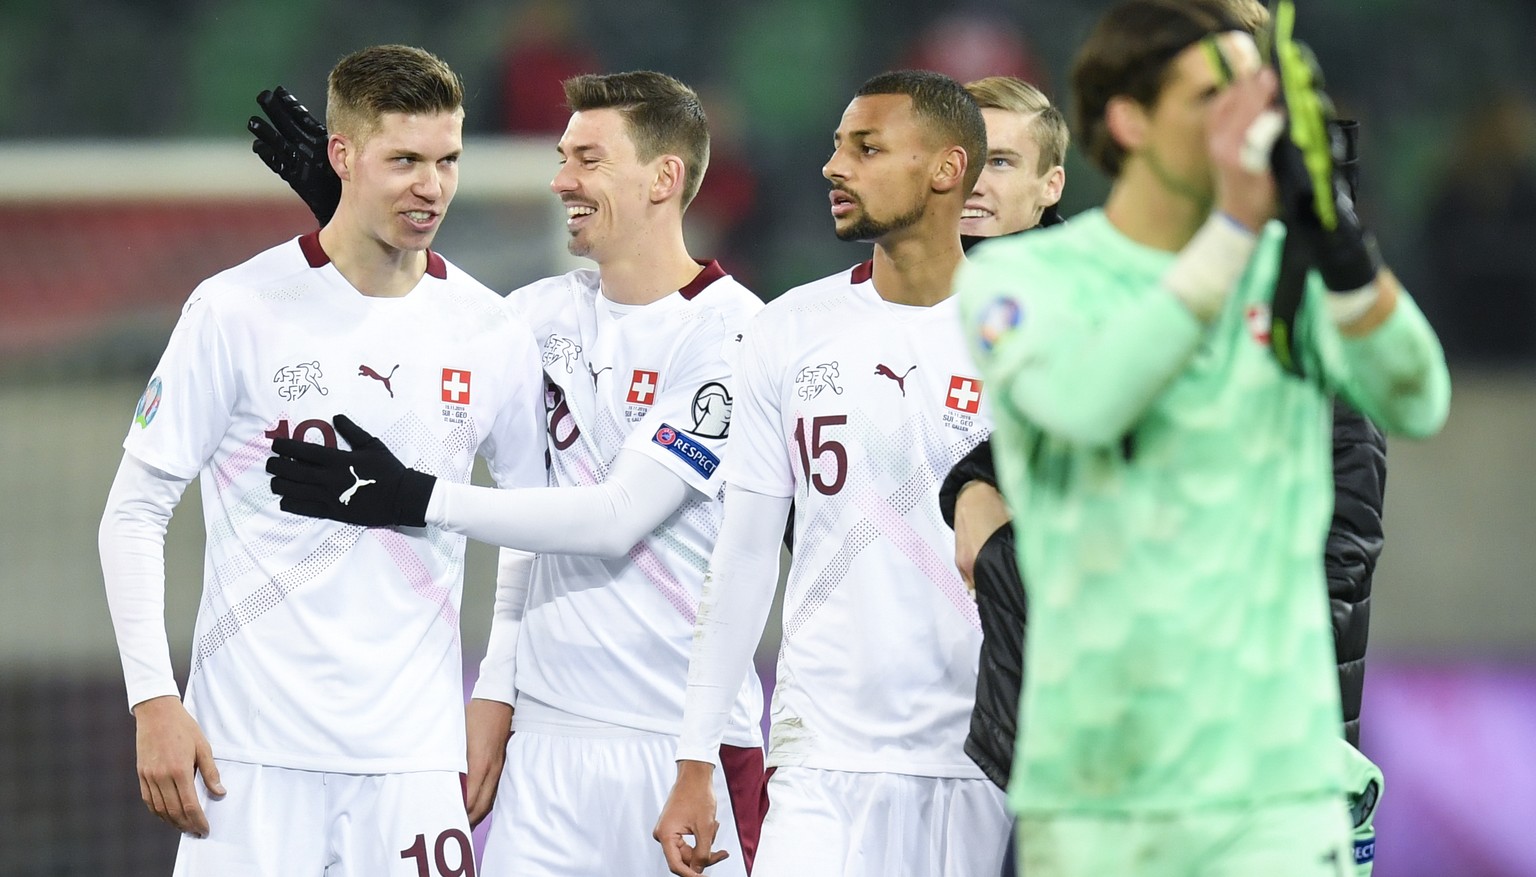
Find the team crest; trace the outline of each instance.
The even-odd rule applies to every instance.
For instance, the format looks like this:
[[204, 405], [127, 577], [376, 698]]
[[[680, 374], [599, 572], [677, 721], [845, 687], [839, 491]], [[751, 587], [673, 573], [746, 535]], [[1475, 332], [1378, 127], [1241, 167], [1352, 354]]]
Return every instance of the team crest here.
[[151, 380], [138, 401], [135, 412], [133, 422], [141, 428], [147, 428], [154, 419], [161, 403], [163, 387], [161, 379], [155, 375]]
[[328, 395], [329, 390], [319, 382], [324, 376], [318, 360], [280, 367], [274, 376], [273, 383], [278, 385], [277, 394], [286, 401], [294, 402], [302, 398], [313, 387], [321, 396]]
[[841, 395], [844, 390], [835, 383], [839, 377], [839, 362], [833, 362], [803, 367], [798, 373], [795, 380], [797, 395], [804, 400], [816, 399], [824, 390], [830, 388], [836, 395]]
[[567, 374], [574, 373], [574, 364], [580, 356], [582, 349], [581, 345], [567, 338], [557, 335], [551, 335], [545, 342], [542, 352], [542, 363], [546, 369], [558, 364], [562, 366]]
[[725, 386], [717, 382], [710, 382], [701, 387], [695, 395], [692, 402], [691, 411], [694, 427], [690, 432], [704, 438], [722, 439], [727, 436], [732, 410], [732, 398]]

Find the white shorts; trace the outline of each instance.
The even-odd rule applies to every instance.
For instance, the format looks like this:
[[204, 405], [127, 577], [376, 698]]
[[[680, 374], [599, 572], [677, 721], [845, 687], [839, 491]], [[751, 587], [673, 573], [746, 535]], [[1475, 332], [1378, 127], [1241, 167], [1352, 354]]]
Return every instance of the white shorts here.
[[[676, 737], [638, 732], [616, 736], [575, 736], [520, 729], [511, 737], [486, 840], [481, 872], [484, 877], [670, 877], [661, 845], [651, 836], [676, 777]], [[714, 773], [719, 829], [713, 848], [730, 852], [729, 858], [709, 869], [710, 877], [744, 877], [756, 844], [763, 805], [762, 750], [722, 747], [722, 762]]]
[[1000, 875], [1011, 826], [1002, 791], [987, 779], [940, 778], [882, 773], [860, 773], [787, 766], [771, 770], [767, 788], [770, 803], [752, 877], [893, 877], [898, 874], [928, 877], [996, 877]]
[[375, 775], [326, 773], [216, 760], [227, 794], [221, 799], [210, 799], [199, 777], [196, 783], [199, 801], [207, 815], [210, 831], [206, 838], [182, 834], [173, 877], [473, 877], [475, 869], [460, 775], [447, 770]]

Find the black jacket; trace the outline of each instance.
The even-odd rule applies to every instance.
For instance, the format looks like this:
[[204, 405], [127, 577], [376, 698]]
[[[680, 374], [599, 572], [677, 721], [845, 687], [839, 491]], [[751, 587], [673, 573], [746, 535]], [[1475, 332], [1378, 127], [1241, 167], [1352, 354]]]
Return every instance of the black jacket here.
[[[1372, 575], [1383, 544], [1382, 515], [1386, 468], [1384, 436], [1370, 421], [1341, 402], [1334, 403], [1333, 448], [1335, 506], [1325, 551], [1325, 568], [1335, 637], [1345, 734], [1350, 743], [1357, 746], [1367, 643]], [[973, 575], [983, 635], [975, 704], [965, 750], [989, 778], [1005, 789], [1011, 770], [1016, 733], [1027, 601], [1016, 563], [1012, 523], [999, 528], [982, 546], [975, 562]], [[990, 442], [984, 442], [956, 464], [940, 488], [940, 504], [945, 521], [953, 527], [955, 498], [966, 483], [977, 480], [996, 485]]]

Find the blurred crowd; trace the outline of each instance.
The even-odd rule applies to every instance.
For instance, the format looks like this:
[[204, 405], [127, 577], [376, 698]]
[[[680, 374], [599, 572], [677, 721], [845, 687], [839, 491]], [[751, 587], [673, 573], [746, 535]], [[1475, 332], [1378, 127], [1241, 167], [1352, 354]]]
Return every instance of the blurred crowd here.
[[[373, 42], [409, 42], [441, 54], [467, 77], [470, 133], [556, 137], [566, 118], [558, 81], [579, 72], [653, 68], [677, 75], [699, 89], [711, 118], [714, 157], [688, 226], [697, 251], [715, 254], [765, 297], [857, 258], [828, 232], [820, 171], [845, 94], [874, 72], [905, 65], [940, 70], [963, 80], [1006, 73], [1032, 80], [1062, 105], [1070, 53], [1104, 0], [917, 2], [913, 0], [759, 0], [735, 5], [686, 0], [455, 0], [431, 5], [392, 0], [222, 0], [218, 2], [94, 0], [60, 6], [36, 0], [10, 0], [0, 8], [0, 139], [238, 136], [256, 91], [281, 81], [319, 107], [326, 69], [344, 52]], [[1299, 2], [1298, 34], [1315, 47], [1343, 112], [1363, 121], [1363, 211], [1440, 331], [1454, 366], [1536, 361], [1536, 170], [1536, 56], [1516, 34], [1536, 34], [1536, 5], [1519, 0], [1475, 0], [1450, 10], [1429, 0], [1353, 0], [1349, 3]], [[1063, 214], [1099, 200], [1105, 182], [1073, 157]]]

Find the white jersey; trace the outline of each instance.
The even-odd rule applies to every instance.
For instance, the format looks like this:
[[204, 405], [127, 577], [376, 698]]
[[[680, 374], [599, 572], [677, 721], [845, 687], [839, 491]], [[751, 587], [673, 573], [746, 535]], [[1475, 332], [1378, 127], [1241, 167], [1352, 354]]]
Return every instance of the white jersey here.
[[273, 438], [287, 436], [337, 446], [332, 417], [343, 412], [382, 440], [405, 464], [445, 479], [466, 483], [478, 452], [502, 486], [541, 486], [545, 480], [537, 351], [527, 327], [508, 314], [500, 297], [431, 252], [427, 274], [406, 297], [364, 297], [336, 271], [313, 234], [277, 246], [200, 284], [186, 305], [123, 445], [132, 456], [173, 476], [200, 479], [207, 530], [204, 579], [185, 701], [220, 759], [352, 774], [465, 769], [459, 618], [465, 539], [437, 528], [365, 528], [282, 513], [264, 467]]
[[[761, 301], [715, 264], [710, 262], [688, 286], [654, 303], [636, 307], [616, 304], [601, 296], [599, 272], [586, 268], [537, 282], [510, 294], [507, 300], [524, 314], [543, 350], [551, 487], [601, 484], [620, 449], [638, 452], [664, 464], [697, 492], [622, 558], [541, 554], [535, 560], [526, 610], [520, 625], [515, 670], [516, 692], [579, 717], [674, 736], [680, 732], [695, 617], [708, 561], [718, 532], [722, 483], [717, 473], [730, 424], [735, 359], [745, 325], [762, 307]], [[753, 673], [736, 698], [725, 744], [761, 746], [762, 693]]]
[[772, 707], [768, 764], [955, 777], [983, 776], [962, 750], [973, 705], [981, 636], [976, 606], [953, 565], [953, 533], [940, 518], [936, 489], [952, 466], [990, 432], [979, 380], [964, 344], [954, 298], [926, 308], [884, 302], [873, 287], [870, 262], [852, 269], [791, 290], [771, 303], [749, 327], [741, 356], [728, 483], [757, 493], [794, 499], [794, 546], [783, 610], [783, 635]]

